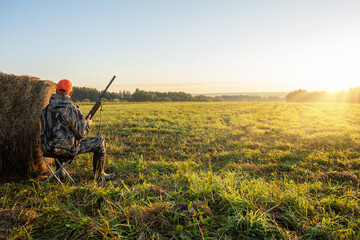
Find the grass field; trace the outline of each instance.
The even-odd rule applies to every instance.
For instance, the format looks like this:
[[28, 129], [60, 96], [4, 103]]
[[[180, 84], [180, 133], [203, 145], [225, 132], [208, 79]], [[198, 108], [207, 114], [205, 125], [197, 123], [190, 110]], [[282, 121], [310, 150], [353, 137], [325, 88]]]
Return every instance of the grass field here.
[[[108, 156], [107, 169], [116, 173], [116, 180], [106, 183], [97, 183], [92, 180], [92, 163], [90, 154], [81, 155], [67, 168], [78, 184], [74, 187], [68, 185], [64, 190], [55, 180], [38, 191], [38, 185], [44, 178], [0, 185], [0, 237], [31, 239], [360, 239], [359, 175], [360, 171], [360, 104], [240, 103], [121, 103], [104, 105], [102, 129], [101, 133], [107, 140]], [[96, 136], [100, 113], [97, 113], [90, 136]], [[80, 105], [82, 112], [87, 113], [92, 105]]]

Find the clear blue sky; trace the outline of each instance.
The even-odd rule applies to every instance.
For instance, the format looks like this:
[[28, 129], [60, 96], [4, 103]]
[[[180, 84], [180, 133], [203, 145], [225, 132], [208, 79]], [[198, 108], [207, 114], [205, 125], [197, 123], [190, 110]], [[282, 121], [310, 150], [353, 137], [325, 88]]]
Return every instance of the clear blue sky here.
[[104, 1], [84, 0], [43, 1], [35, 0], [0, 0], [0, 71], [19, 75], [25, 74], [55, 81], [65, 78], [72, 80], [74, 85], [103, 88], [113, 75], [118, 76], [111, 91], [139, 89], [165, 91], [184, 91], [194, 93], [266, 91], [289, 91], [298, 89], [334, 91], [360, 85], [360, 1], [336, 0], [307, 0], [297, 1], [285, 0], [263, 1], [219, 0], [169, 0], [165, 1], [109, 0]]

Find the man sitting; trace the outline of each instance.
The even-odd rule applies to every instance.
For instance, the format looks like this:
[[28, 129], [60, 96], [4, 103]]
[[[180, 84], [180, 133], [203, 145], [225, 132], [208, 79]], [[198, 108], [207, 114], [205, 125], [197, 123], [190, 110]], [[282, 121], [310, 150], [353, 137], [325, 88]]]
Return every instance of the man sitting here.
[[[47, 106], [43, 110], [41, 118], [41, 136], [40, 138], [41, 148], [44, 154], [56, 156], [61, 159], [69, 159], [73, 158], [78, 154], [93, 152], [93, 160], [94, 176], [97, 180], [102, 179], [109, 180], [115, 177], [114, 173], [108, 174], [104, 173], [106, 150], [105, 138], [99, 136], [88, 138], [87, 137], [92, 120], [83, 118], [84, 117], [76, 105], [72, 101], [70, 97], [72, 96], [72, 82], [66, 79], [62, 79], [57, 85], [56, 94], [52, 95]], [[59, 175], [61, 178], [65, 178], [65, 174], [62, 170]], [[56, 163], [57, 170], [61, 167]]]

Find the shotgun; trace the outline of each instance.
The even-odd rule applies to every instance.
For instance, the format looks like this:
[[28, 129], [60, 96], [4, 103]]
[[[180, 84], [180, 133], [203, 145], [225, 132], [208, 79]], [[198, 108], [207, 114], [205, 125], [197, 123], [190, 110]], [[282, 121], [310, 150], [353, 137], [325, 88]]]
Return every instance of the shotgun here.
[[100, 106], [101, 106], [101, 100], [104, 96], [108, 88], [109, 88], [116, 76], [114, 75], [109, 83], [105, 89], [101, 94], [99, 98], [94, 105], [88, 114], [86, 118], [90, 119], [91, 120]]

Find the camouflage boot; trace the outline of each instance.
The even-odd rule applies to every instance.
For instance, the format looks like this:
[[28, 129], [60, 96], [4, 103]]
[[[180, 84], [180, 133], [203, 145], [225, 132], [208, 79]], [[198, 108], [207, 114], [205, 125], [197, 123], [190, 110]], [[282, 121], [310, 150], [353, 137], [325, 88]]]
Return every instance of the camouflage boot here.
[[115, 174], [113, 173], [107, 174], [104, 172], [105, 162], [105, 153], [98, 153], [94, 152], [93, 159], [94, 177], [98, 180], [103, 180], [101, 179], [109, 180], [113, 179], [115, 176]]
[[[66, 179], [65, 178], [65, 173], [62, 169], [58, 174], [58, 177], [62, 180]], [[55, 161], [56, 169], [56, 171], [60, 169], [61, 168], [63, 164], [61, 163], [60, 162], [60, 166], [57, 161]]]

